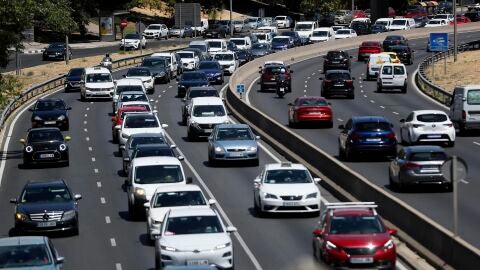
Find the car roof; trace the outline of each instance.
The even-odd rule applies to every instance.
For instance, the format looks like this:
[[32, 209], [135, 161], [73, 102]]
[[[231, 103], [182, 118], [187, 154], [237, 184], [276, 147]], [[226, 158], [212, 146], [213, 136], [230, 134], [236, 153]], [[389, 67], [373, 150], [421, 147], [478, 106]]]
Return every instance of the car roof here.
[[177, 157], [163, 156], [156, 156], [152, 157], [141, 157], [133, 159], [132, 163], [132, 167], [138, 166], [159, 165], [177, 165], [181, 167], [181, 163]]
[[223, 105], [223, 102], [221, 98], [219, 97], [196, 97], [198, 98], [193, 98], [192, 101], [193, 105]]
[[42, 180], [40, 181], [31, 181], [27, 182], [26, 186], [31, 187], [65, 187], [66, 185], [66, 183], [62, 180], [52, 180], [48, 181]]
[[159, 185], [156, 189], [155, 193], [172, 192], [191, 191], [201, 191], [200, 187], [194, 184], [187, 184], [189, 185], [181, 184], [174, 184], [170, 185]]
[[203, 208], [171, 208], [169, 216], [169, 218], [175, 217], [196, 216], [217, 216], [216, 212], [213, 209], [205, 207], [206, 208], [201, 207]]
[[146, 94], [142, 91], [123, 91], [125, 92], [121, 92], [120, 95], [124, 95], [139, 94]]
[[47, 102], [56, 101], [60, 101], [64, 102], [64, 100], [59, 98], [41, 98], [36, 101], [38, 102], [44, 101]]
[[85, 73], [88, 74], [98, 74], [109, 73], [110, 75], [110, 71], [107, 68], [101, 67], [87, 67], [89, 68], [85, 68]]
[[157, 148], [167, 149], [171, 149], [171, 146], [166, 143], [157, 143], [153, 144], [154, 143], [150, 144], [141, 144], [136, 146], [136, 150], [141, 149], [154, 148], [159, 149]]
[[274, 163], [266, 164], [265, 167], [266, 170], [280, 170], [284, 169], [286, 170], [290, 169], [303, 170], [307, 170], [307, 169], [304, 165], [299, 163], [282, 162], [280, 163]]
[[414, 145], [416, 146], [411, 146], [405, 147], [402, 149], [406, 152], [412, 153], [413, 152], [445, 152], [445, 149], [440, 146], [436, 145]]
[[156, 52], [158, 53], [154, 53], [149, 57], [171, 57], [172, 55], [172, 53], [168, 52]]
[[48, 238], [43, 236], [19, 236], [17, 237], [8, 237], [0, 238], [0, 245], [1, 247], [12, 246], [31, 245], [42, 244], [46, 244]]
[[367, 208], [348, 208], [332, 209], [331, 212], [333, 216], [344, 216], [361, 215], [376, 216], [374, 211], [372, 209], [365, 207]]
[[131, 138], [138, 137], [161, 137], [165, 139], [165, 136], [163, 134], [159, 133], [135, 133], [130, 136]]
[[205, 41], [192, 41], [188, 44], [191, 45], [207, 45], [207, 42]]
[[218, 128], [222, 128], [226, 129], [230, 128], [234, 129], [232, 128], [250, 128], [249, 125], [245, 124], [238, 124], [234, 123], [236, 124], [220, 124], [215, 126]]
[[419, 114], [440, 114], [447, 115], [444, 111], [438, 110], [416, 110], [412, 112], [416, 114], [418, 115]]
[[177, 53], [195, 53], [192, 49], [191, 51], [189, 47], [188, 49], [178, 51]]
[[143, 86], [143, 82], [138, 78], [124, 78], [117, 80], [117, 86], [132, 85], [138, 85]]
[[187, 90], [189, 90], [189, 92], [196, 91], [213, 90], [217, 91], [217, 89], [215, 87], [211, 86], [193, 86], [195, 87], [191, 87]]
[[355, 116], [357, 117], [352, 117], [352, 121], [356, 123], [367, 122], [389, 122], [385, 117], [381, 116]]

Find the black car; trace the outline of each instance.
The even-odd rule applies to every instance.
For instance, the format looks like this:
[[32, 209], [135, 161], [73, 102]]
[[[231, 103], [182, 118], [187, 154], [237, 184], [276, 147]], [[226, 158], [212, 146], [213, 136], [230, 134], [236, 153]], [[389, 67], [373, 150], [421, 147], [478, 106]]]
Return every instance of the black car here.
[[271, 48], [270, 44], [266, 43], [256, 43], [258, 44], [253, 44], [251, 50], [252, 57], [255, 58], [267, 55], [271, 53]]
[[9, 201], [15, 205], [15, 233], [58, 232], [69, 231], [78, 236], [79, 230], [78, 201], [83, 197], [79, 194], [73, 194], [67, 185], [62, 179], [56, 181], [34, 182], [28, 182], [24, 187], [18, 199], [12, 199]]
[[69, 166], [69, 150], [66, 141], [70, 140], [69, 136], [64, 137], [58, 128], [34, 128], [30, 129], [26, 139], [21, 139], [20, 142], [24, 145], [23, 154], [23, 162], [24, 166], [49, 163], [60, 163], [66, 166]]
[[250, 50], [249, 49], [245, 49], [243, 50], [239, 50], [236, 52], [238, 59], [239, 63], [239, 67], [240, 66], [250, 61], [254, 58]]
[[480, 11], [478, 11], [474, 9], [474, 10], [469, 11], [465, 13], [465, 16], [469, 18], [472, 22], [475, 22], [480, 21]]
[[69, 130], [69, 122], [68, 111], [71, 110], [71, 107], [66, 106], [65, 102], [61, 99], [56, 99], [46, 98], [44, 99], [39, 99], [32, 108], [28, 110], [32, 112], [31, 119], [32, 128], [43, 127], [57, 127], [64, 131]]
[[355, 96], [354, 90], [354, 86], [353, 82], [355, 78], [351, 76], [350, 72], [346, 70], [330, 70], [325, 73], [325, 78], [319, 78], [323, 81], [322, 83], [321, 92], [321, 96], [328, 98], [335, 95], [340, 95], [345, 96], [353, 100]]
[[184, 72], [179, 79], [177, 76], [178, 84], [177, 97], [184, 97], [188, 88], [194, 86], [208, 86], [209, 84], [209, 80], [207, 76], [204, 72], [200, 71], [193, 71], [189, 72]]
[[390, 51], [393, 52], [397, 53], [397, 55], [402, 63], [409, 64], [407, 65], [412, 65], [414, 61], [414, 50], [412, 49], [407, 45], [393, 45], [395, 46], [390, 46]]
[[193, 87], [189, 88], [184, 98], [183, 99], [184, 103], [182, 107], [182, 124], [186, 124], [188, 116], [188, 109], [191, 105], [191, 101], [193, 98], [202, 97], [219, 97], [219, 93], [218, 93], [217, 89], [211, 86], [204, 86], [200, 87]]
[[64, 91], [67, 92], [73, 90], [79, 90], [80, 88], [80, 84], [82, 75], [84, 71], [84, 68], [71, 68], [65, 78], [64, 85]]
[[355, 30], [358, 36], [363, 35], [367, 35], [371, 33], [371, 24], [367, 22], [359, 21], [354, 21], [356, 22], [352, 22], [350, 26], [351, 29]]
[[222, 68], [218, 61], [200, 61], [198, 71], [200, 71], [204, 72], [207, 76], [211, 84], [223, 84], [224, 82], [224, 73]]
[[[43, 53], [42, 57], [43, 61], [50, 60], [65, 60], [67, 55], [67, 48], [65, 43], [51, 43], [43, 52]], [[69, 49], [68, 59], [72, 59], [72, 51], [70, 47], [68, 47]]]
[[286, 31], [281, 33], [282, 36], [290, 36], [293, 40], [294, 46], [300, 46], [305, 44], [307, 43], [303, 43], [303, 41], [301, 37], [299, 36], [298, 32], [294, 31]]
[[408, 45], [408, 41], [404, 36], [396, 35], [390, 35], [386, 37], [382, 45], [384, 49], [384, 51], [390, 51], [390, 47], [396, 45]]
[[227, 34], [228, 34], [228, 30], [226, 26], [221, 24], [215, 24], [213, 25], [204, 31], [203, 36], [205, 38], [226, 38]]
[[149, 69], [151, 74], [156, 74], [155, 77], [155, 84], [159, 81], [166, 83], [170, 82], [172, 76], [170, 68], [167, 60], [163, 57], [148, 57], [144, 59], [141, 65], [141, 67], [143, 67]]
[[388, 32], [388, 30], [385, 25], [379, 24], [376, 24], [372, 25], [372, 26], [370, 30], [372, 34], [382, 33], [384, 32]]
[[353, 58], [345, 51], [336, 50], [334, 51], [328, 51], [326, 56], [324, 58], [324, 62], [323, 67], [324, 73], [328, 71], [329, 70], [336, 70], [341, 69], [350, 70], [351, 68], [351, 63], [350, 59]]
[[319, 27], [329, 27], [334, 25], [335, 23], [335, 13], [333, 12], [324, 11], [324, 12], [319, 13], [317, 19]]
[[415, 27], [418, 28], [424, 27], [427, 23], [429, 21], [427, 17], [423, 16], [419, 17], [416, 17], [414, 18], [415, 22]]

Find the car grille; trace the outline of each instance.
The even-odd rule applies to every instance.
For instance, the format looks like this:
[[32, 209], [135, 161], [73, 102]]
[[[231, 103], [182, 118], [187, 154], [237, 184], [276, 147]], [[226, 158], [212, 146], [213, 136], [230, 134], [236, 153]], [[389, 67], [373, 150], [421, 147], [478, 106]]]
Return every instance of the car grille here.
[[199, 127], [203, 129], [210, 129], [214, 127], [214, 124], [199, 124]]
[[377, 249], [375, 248], [369, 249], [371, 248], [366, 247], [363, 247], [359, 248], [343, 248], [346, 253], [350, 255], [374, 255]]
[[247, 150], [244, 148], [231, 148], [226, 150], [229, 152], [241, 152]]
[[283, 199], [282, 200], [290, 201], [299, 200], [303, 199], [302, 198], [301, 194], [300, 196], [279, 196]]
[[41, 222], [46, 221], [60, 221], [62, 217], [63, 213], [63, 211], [52, 211], [50, 212], [37, 213], [31, 214], [29, 215], [31, 220], [33, 221], [37, 221]]
[[[33, 158], [35, 160], [45, 160], [56, 159], [60, 158], [60, 153], [57, 151], [38, 151], [34, 153]], [[40, 156], [43, 155], [52, 155], [54, 156], [42, 157]]]

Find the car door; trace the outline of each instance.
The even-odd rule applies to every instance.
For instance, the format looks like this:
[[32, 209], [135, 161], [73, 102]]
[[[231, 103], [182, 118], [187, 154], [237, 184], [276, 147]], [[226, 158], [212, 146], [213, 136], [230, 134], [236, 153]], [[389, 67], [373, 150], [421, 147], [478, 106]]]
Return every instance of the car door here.
[[392, 162], [391, 162], [390, 166], [390, 170], [392, 178], [397, 178], [401, 167], [405, 162], [406, 156], [404, 149], [401, 149], [398, 154]]
[[259, 175], [255, 178], [255, 181], [258, 179], [260, 181], [258, 182], [254, 182], [254, 199], [258, 204], [256, 205], [260, 205], [259, 197], [259, 192], [261, 188], [261, 186], [263, 182], [263, 178], [265, 174], [265, 169], [263, 169]]
[[215, 126], [212, 132], [208, 138], [208, 153], [210, 158], [210, 154], [214, 155], [214, 151], [215, 145], [214, 147], [216, 132], [217, 134], [217, 127]]
[[294, 102], [289, 104], [289, 108], [288, 113], [289, 121], [293, 121], [294, 117], [295, 110], [298, 103], [298, 99], [297, 98]]
[[394, 80], [393, 68], [392, 65], [388, 64], [386, 64], [382, 66], [381, 70], [381, 74], [379, 77], [380, 83], [384, 86], [388, 86], [393, 84]]
[[402, 86], [404, 86], [407, 78], [406, 70], [404, 66], [402, 65], [394, 65], [393, 68], [393, 85], [401, 87]]
[[343, 129], [341, 129], [339, 136], [339, 142], [341, 149], [345, 150], [348, 137], [349, 132], [352, 127], [352, 121], [351, 119], [347, 121], [347, 123]]
[[413, 119], [415, 114], [412, 111], [412, 114], [411, 112], [400, 126], [400, 135], [404, 140], [408, 140], [409, 136], [409, 134]]

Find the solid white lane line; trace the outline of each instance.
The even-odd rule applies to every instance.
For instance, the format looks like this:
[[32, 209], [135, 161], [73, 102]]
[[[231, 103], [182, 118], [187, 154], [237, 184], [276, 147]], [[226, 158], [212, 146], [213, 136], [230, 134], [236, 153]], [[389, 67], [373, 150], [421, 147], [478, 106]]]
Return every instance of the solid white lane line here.
[[82, 122], [86, 125], [87, 123], [87, 121]]
[[95, 157], [93, 157], [91, 158], [92, 162], [95, 162], [96, 161]]
[[385, 107], [383, 106], [379, 106], [380, 108], [385, 109]]
[[111, 238], [110, 241], [112, 247], [116, 247], [117, 245], [115, 238]]
[[92, 147], [88, 147], [89, 152], [90, 151], [93, 151], [93, 148]]
[[105, 222], [108, 224], [112, 223], [111, 222], [111, 220], [109, 216], [106, 216], [105, 218]]
[[97, 187], [100, 188], [102, 187], [102, 183], [99, 181], [97, 181]]
[[116, 266], [116, 270], [122, 270], [122, 267], [120, 263], [116, 263], [115, 268]]
[[103, 197], [101, 197], [100, 200], [101, 204], [106, 204], [106, 199]]
[[392, 114], [399, 115], [399, 113], [394, 111], [395, 112], [391, 112], [394, 113]]
[[96, 167], [94, 170], [94, 173], [98, 174], [99, 171]]
[[94, 104], [93, 100], [91, 103], [90, 101], [90, 104]]
[[480, 146], [480, 143], [475, 141], [473, 143], [479, 146]]
[[[181, 150], [177, 148], [178, 153], [184, 157], [184, 162], [190, 169], [200, 184], [204, 189], [208, 195], [211, 199], [215, 199], [215, 197], [199, 174], [194, 167], [188, 160]], [[238, 231], [234, 233], [234, 234], [240, 244], [255, 267], [256, 270], [263, 270], [263, 269], [256, 258], [243, 239], [240, 235]], [[215, 206], [220, 214], [228, 225], [228, 226], [232, 226], [232, 223], [219, 203], [218, 202]], [[174, 144], [175, 144], [174, 140], [171, 137], [166, 131], [165, 133], [166, 137]]]
[[91, 139], [88, 137], [85, 138], [87, 142], [88, 141]]

